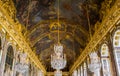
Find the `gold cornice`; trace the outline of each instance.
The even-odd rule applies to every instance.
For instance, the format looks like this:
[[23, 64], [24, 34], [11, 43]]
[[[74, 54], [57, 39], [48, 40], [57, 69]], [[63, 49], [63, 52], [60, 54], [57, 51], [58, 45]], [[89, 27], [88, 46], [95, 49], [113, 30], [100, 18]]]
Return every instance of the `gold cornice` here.
[[[34, 62], [35, 65], [44, 72], [45, 75], [46, 71], [45, 69], [37, 57], [33, 52], [28, 44], [23, 36], [21, 32], [21, 25], [17, 20], [16, 24], [14, 21], [9, 15], [8, 11], [5, 11], [7, 10], [2, 7], [3, 4], [2, 4], [0, 0], [0, 7], [1, 5], [0, 10], [0, 24], [6, 31], [13, 39], [19, 46], [21, 48], [27, 53], [30, 58], [31, 61]], [[11, 9], [13, 8], [8, 6], [9, 9]]]
[[96, 29], [95, 33], [90, 41], [84, 50], [78, 58], [74, 64], [71, 68], [69, 72], [71, 74], [73, 71], [74, 70], [80, 65], [89, 54], [90, 52], [94, 50], [94, 49], [102, 40], [109, 32], [112, 28], [114, 28], [116, 23], [120, 20], [120, 1], [118, 0], [117, 0], [115, 4], [111, 9], [111, 10], [107, 15], [103, 21], [102, 21], [101, 26], [97, 31]]

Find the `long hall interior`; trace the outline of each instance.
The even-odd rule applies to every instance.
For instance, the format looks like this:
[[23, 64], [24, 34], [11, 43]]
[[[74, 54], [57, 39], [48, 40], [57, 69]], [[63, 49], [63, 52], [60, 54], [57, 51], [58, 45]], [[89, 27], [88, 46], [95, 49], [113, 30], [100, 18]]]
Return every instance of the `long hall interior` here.
[[0, 0], [0, 76], [120, 76], [120, 0]]

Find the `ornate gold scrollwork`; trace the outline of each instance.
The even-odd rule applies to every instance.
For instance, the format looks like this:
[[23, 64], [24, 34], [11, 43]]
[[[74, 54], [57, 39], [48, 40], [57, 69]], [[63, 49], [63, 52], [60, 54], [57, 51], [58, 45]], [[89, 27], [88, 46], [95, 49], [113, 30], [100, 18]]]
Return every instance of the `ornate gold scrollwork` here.
[[4, 4], [3, 1], [0, 1], [0, 7], [1, 5], [0, 10], [0, 24], [2, 27], [3, 28], [6, 30], [7, 34], [9, 34], [10, 37], [16, 42], [18, 46], [24, 50], [28, 55], [29, 56], [31, 61], [34, 62], [35, 65], [44, 72], [45, 75], [46, 71], [44, 67], [36, 56], [35, 54], [31, 49], [29, 45], [26, 41], [21, 32], [21, 25], [18, 21], [14, 21], [14, 18], [12, 18], [15, 13], [13, 7], [10, 2], [12, 1], [6, 1]]
[[99, 29], [96, 31], [91, 40], [86, 47], [82, 53], [78, 58], [70, 70], [70, 73], [72, 73], [72, 71], [78, 67], [84, 60], [95, 47], [96, 49], [96, 47], [108, 33], [115, 25], [120, 19], [120, 10], [119, 5], [120, 7], [120, 1], [118, 0], [117, 0], [113, 7], [112, 7], [110, 12], [107, 14], [105, 19], [104, 19], [100, 25]]

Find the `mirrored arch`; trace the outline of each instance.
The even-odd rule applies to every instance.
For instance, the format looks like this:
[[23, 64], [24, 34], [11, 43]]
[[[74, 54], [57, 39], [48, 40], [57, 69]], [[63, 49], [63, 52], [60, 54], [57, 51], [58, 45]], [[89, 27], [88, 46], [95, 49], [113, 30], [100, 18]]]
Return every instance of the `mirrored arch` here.
[[111, 73], [111, 69], [110, 66], [111, 68], [110, 64], [110, 60], [109, 49], [107, 44], [102, 44], [101, 49], [101, 58], [102, 66], [103, 76], [111, 76], [112, 75]]
[[119, 29], [115, 31], [113, 38], [113, 44], [114, 52], [113, 50], [115, 57], [115, 59], [117, 67], [118, 75], [120, 75], [120, 29]]

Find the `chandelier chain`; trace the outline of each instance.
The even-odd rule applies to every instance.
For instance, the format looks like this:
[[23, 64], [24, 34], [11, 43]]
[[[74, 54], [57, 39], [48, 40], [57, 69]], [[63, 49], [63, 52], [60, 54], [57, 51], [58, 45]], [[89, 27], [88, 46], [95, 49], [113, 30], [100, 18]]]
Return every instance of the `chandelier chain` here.
[[58, 1], [58, 7], [57, 5], [58, 9], [58, 44], [60, 43], [59, 32], [60, 34], [59, 29], [60, 24], [59, 21], [59, 0]]
[[57, 10], [58, 8], [57, 13], [57, 20], [58, 18], [56, 25], [57, 23], [57, 32], [58, 36], [57, 34], [58, 38], [58, 41], [57, 39], [58, 43], [54, 45], [54, 52], [55, 53], [51, 54], [51, 67], [54, 69], [56, 69], [54, 76], [62, 76], [62, 72], [60, 70], [64, 68], [65, 68], [67, 61], [66, 60], [66, 56], [67, 55], [63, 54], [63, 46], [60, 42], [60, 28], [61, 26], [59, 20], [59, 0], [57, 0], [58, 3]]

